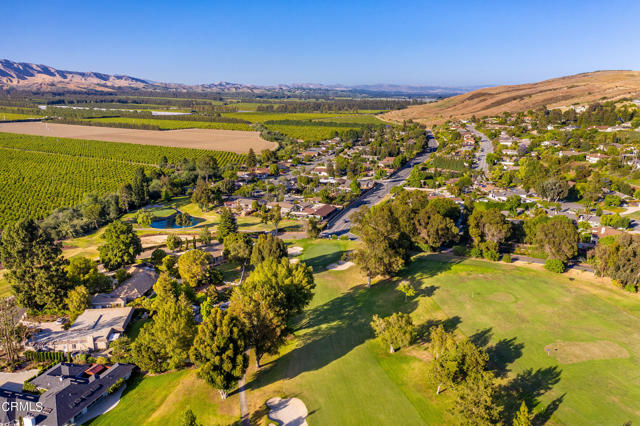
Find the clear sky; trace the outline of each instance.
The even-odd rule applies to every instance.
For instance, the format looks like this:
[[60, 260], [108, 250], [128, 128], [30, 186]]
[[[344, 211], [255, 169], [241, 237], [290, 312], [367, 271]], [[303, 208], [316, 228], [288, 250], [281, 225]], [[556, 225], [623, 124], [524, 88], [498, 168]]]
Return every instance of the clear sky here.
[[558, 76], [602, 69], [640, 69], [640, 0], [468, 1], [267, 1], [106, 1], [48, 1], [5, 1], [0, 7], [0, 58], [46, 64], [62, 69], [123, 74], [159, 81], [193, 84], [221, 81], [261, 84], [291, 83], [360, 84], [382, 83], [462, 86], [530, 82]]

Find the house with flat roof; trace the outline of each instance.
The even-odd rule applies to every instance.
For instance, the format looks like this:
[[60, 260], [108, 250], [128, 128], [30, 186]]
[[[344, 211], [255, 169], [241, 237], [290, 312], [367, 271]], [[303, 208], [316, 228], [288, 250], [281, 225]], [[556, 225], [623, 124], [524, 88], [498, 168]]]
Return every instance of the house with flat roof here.
[[80, 315], [68, 330], [56, 331], [48, 330], [37, 333], [28, 340], [25, 345], [27, 349], [71, 352], [76, 351], [91, 351], [107, 349], [110, 342], [122, 336], [132, 317], [134, 309], [130, 307], [122, 308], [87, 309]]
[[43, 393], [38, 395], [22, 392], [15, 392], [4, 389], [0, 389], [0, 419], [0, 425], [15, 425], [21, 422], [25, 426], [53, 426], [72, 425], [95, 404], [107, 396], [110, 388], [120, 380], [128, 380], [135, 366], [131, 364], [116, 364], [109, 366], [102, 366], [89, 375], [88, 371], [94, 366], [65, 363], [59, 363], [30, 381]]

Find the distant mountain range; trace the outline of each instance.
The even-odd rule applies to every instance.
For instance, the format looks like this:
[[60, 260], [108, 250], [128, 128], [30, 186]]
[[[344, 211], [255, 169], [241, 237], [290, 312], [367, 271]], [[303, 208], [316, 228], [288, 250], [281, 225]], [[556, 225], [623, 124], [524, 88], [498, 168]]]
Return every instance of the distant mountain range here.
[[122, 90], [203, 92], [232, 93], [257, 93], [282, 92], [301, 93], [318, 92], [328, 94], [332, 92], [344, 93], [349, 92], [371, 95], [382, 94], [388, 96], [406, 96], [445, 97], [464, 93], [472, 88], [455, 88], [432, 86], [389, 85], [388, 84], [347, 86], [343, 85], [327, 85], [310, 83], [268, 86], [248, 85], [226, 82], [196, 85], [189, 85], [174, 83], [164, 83], [123, 75], [112, 75], [95, 72], [82, 72], [61, 70], [45, 65], [15, 62], [4, 58], [0, 63], [0, 90], [13, 89], [37, 92], [114, 92]]

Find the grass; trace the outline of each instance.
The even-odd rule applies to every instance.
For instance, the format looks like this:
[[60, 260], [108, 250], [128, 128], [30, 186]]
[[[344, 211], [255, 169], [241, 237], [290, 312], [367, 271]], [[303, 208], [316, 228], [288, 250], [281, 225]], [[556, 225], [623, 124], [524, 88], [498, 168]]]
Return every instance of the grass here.
[[10, 284], [6, 278], [4, 276], [6, 272], [5, 270], [0, 270], [0, 297], [7, 297], [11, 295], [12, 293]]
[[34, 118], [36, 117], [35, 113], [34, 115], [15, 113], [10, 113], [0, 112], [0, 121], [6, 121], [21, 120]]
[[182, 370], [161, 375], [134, 380], [132, 384], [127, 388], [118, 406], [113, 410], [97, 418], [88, 424], [94, 426], [135, 424], [156, 425], [179, 424], [181, 414], [187, 409], [191, 409], [197, 417], [199, 424], [209, 425], [224, 424], [231, 424], [240, 418], [238, 396], [233, 396], [221, 403], [218, 392], [213, 389], [196, 376], [195, 370]]

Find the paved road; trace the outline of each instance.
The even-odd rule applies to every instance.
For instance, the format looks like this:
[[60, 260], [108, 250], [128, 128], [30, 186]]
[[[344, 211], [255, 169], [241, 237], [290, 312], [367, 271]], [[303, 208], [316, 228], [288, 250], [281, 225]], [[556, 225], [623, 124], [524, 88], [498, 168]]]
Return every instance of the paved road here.
[[477, 164], [473, 167], [481, 170], [485, 173], [487, 173], [489, 169], [489, 166], [486, 160], [486, 155], [489, 153], [493, 153], [493, 147], [492, 142], [488, 139], [486, 135], [476, 130], [473, 124], [467, 125], [467, 129], [476, 136], [481, 137], [480, 146], [476, 154], [476, 158]]
[[348, 234], [353, 224], [350, 219], [353, 212], [363, 206], [367, 206], [371, 207], [381, 201], [391, 190], [394, 186], [398, 186], [406, 180], [410, 174], [412, 167], [418, 164], [425, 162], [431, 154], [430, 152], [424, 152], [408, 162], [400, 169], [389, 178], [381, 181], [371, 190], [355, 201], [353, 202], [335, 217], [331, 219], [327, 227], [321, 234], [321, 236], [340, 235]]

